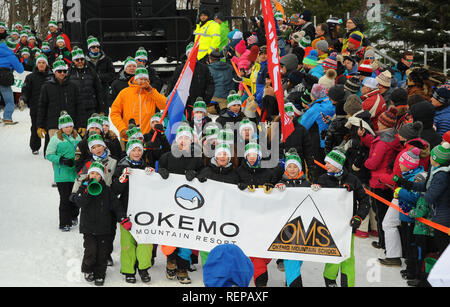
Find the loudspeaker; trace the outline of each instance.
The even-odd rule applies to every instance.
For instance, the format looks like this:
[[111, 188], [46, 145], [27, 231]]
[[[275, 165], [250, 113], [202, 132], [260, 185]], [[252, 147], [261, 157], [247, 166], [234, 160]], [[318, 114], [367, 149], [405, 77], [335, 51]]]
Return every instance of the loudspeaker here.
[[222, 12], [224, 16], [231, 16], [232, 0], [200, 0], [200, 4], [199, 9], [201, 11], [205, 9], [208, 10], [211, 15], [211, 19], [216, 12]]

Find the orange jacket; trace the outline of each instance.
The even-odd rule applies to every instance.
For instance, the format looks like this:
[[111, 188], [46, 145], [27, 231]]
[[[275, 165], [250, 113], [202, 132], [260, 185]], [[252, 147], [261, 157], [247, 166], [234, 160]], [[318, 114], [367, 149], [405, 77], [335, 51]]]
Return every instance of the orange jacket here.
[[155, 114], [156, 109], [165, 110], [167, 98], [161, 94], [154, 88], [150, 91], [143, 89], [134, 83], [134, 77], [128, 81], [129, 86], [121, 91], [116, 98], [111, 106], [110, 117], [112, 122], [119, 132], [121, 132], [128, 129], [128, 124], [130, 119], [133, 118], [138, 126], [139, 125], [143, 134], [150, 132], [151, 128], [150, 122], [153, 115]]

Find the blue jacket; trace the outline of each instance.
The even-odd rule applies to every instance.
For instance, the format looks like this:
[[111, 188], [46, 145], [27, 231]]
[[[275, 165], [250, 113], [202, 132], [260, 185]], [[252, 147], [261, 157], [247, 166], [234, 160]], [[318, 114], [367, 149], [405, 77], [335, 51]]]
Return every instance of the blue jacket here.
[[[401, 189], [399, 193], [399, 197], [398, 198], [400, 207], [405, 206], [410, 209], [416, 206], [417, 201], [422, 194], [418, 192], [413, 191], [409, 191], [406, 189]], [[424, 172], [423, 166], [419, 166], [419, 167], [406, 173], [402, 174], [402, 177], [407, 180], [413, 182], [417, 174]], [[414, 219], [407, 216], [399, 212], [399, 217], [402, 222], [413, 223]]]
[[235, 285], [239, 287], [248, 287], [254, 273], [253, 265], [251, 261], [237, 245], [229, 244], [223, 244], [217, 246], [211, 250], [203, 267], [203, 279], [205, 287], [231, 287]]
[[226, 99], [230, 91], [234, 89], [233, 74], [233, 68], [230, 64], [223, 62], [220, 61], [209, 64], [209, 69], [212, 76], [214, 80], [215, 88], [213, 97], [223, 98]]
[[20, 73], [24, 72], [24, 68], [22, 64], [18, 59], [14, 53], [14, 52], [9, 49], [6, 44], [6, 43], [2, 42], [1, 44], [0, 42], [0, 68], [9, 68], [10, 70], [14, 70]]
[[260, 63], [260, 70], [257, 77], [256, 84], [256, 88], [255, 99], [259, 106], [261, 106], [265, 85], [265, 77], [268, 72], [268, 70], [267, 61]]
[[434, 123], [436, 127], [436, 130], [442, 138], [443, 134], [450, 130], [450, 106], [448, 106], [442, 110], [438, 111], [436, 110], [435, 116], [434, 119]]
[[[397, 68], [398, 66], [398, 64], [397, 64], [393, 66], [392, 69], [394, 73], [394, 77], [397, 81], [397, 85], [398, 87], [402, 87], [402, 85], [406, 83], [407, 79], [406, 71], [405, 73], [403, 73]], [[412, 64], [410, 68], [414, 67], [412, 66]]]
[[319, 80], [323, 75], [324, 77], [325, 73], [322, 64], [320, 64], [309, 71], [309, 74], [318, 78]]
[[445, 167], [438, 167], [440, 168], [430, 167], [428, 174], [428, 176], [425, 182], [414, 183], [413, 190], [421, 192], [425, 192], [424, 198], [429, 205], [431, 205], [432, 210], [431, 219], [432, 221], [447, 227], [450, 227], [450, 166]]
[[320, 143], [321, 148], [325, 148], [325, 141], [322, 137], [322, 131], [327, 130], [330, 125], [323, 122], [322, 117], [322, 112], [325, 117], [328, 116], [333, 117], [335, 113], [335, 107], [331, 101], [328, 97], [324, 97], [315, 101], [312, 105], [304, 114], [301, 118], [300, 123], [302, 125], [307, 129], [310, 130], [314, 123], [316, 123], [319, 129]]

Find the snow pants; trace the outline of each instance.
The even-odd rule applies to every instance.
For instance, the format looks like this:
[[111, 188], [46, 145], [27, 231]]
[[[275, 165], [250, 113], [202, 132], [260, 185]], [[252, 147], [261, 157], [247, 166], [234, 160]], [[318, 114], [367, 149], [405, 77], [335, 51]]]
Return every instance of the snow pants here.
[[301, 271], [301, 267], [304, 261], [290, 260], [285, 259], [284, 261], [285, 275], [286, 279], [287, 287], [302, 287]]
[[140, 270], [146, 270], [151, 267], [152, 263], [151, 261], [152, 257], [153, 245], [151, 244], [137, 244], [137, 243], [129, 231], [120, 226], [121, 257], [121, 273], [134, 275], [136, 272], [136, 267]]
[[81, 271], [84, 273], [93, 273], [95, 278], [105, 278], [107, 267], [107, 259], [108, 259], [111, 242], [113, 239], [112, 235], [103, 235], [83, 234], [84, 240], [83, 247], [85, 248], [84, 255], [82, 262]]
[[74, 183], [72, 182], [57, 182], [57, 186], [60, 198], [59, 211], [59, 227], [68, 226], [72, 226], [72, 220], [78, 216], [79, 212], [79, 208], [73, 203], [69, 200], [72, 190]]
[[339, 271], [341, 271], [341, 287], [355, 287], [355, 268], [354, 245], [354, 235], [352, 235], [351, 246], [351, 256], [346, 260], [340, 263], [336, 264], [331, 264], [329, 263], [325, 264], [325, 267], [323, 275], [326, 278], [330, 280], [336, 280], [338, 275]]
[[[385, 239], [386, 255], [387, 258], [398, 258], [402, 257], [402, 245], [400, 233], [398, 228], [400, 225], [399, 212], [393, 208], [389, 207], [384, 218], [382, 222], [382, 228], [384, 232]], [[398, 199], [393, 199], [391, 203], [398, 205]]]
[[270, 263], [271, 259], [265, 258], [250, 257], [251, 262], [253, 263], [254, 269], [254, 282], [256, 287], [263, 287], [267, 286], [268, 278], [267, 265]]

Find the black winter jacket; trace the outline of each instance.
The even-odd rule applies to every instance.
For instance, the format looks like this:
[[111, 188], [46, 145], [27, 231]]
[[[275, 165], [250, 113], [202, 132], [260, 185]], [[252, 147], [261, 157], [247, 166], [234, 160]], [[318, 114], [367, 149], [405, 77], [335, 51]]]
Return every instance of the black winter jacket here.
[[349, 129], [345, 127], [347, 120], [346, 116], [337, 116], [330, 124], [325, 137], [325, 155], [332, 151], [334, 147], [339, 146], [344, 141], [344, 137], [349, 134]]
[[[80, 233], [87, 234], [102, 235], [113, 234], [115, 228], [114, 221], [114, 217], [118, 218], [117, 222], [126, 217], [125, 213], [110, 187], [107, 187], [103, 181], [101, 182], [102, 188], [102, 194], [95, 196], [89, 195], [86, 190], [88, 185], [83, 184], [82, 184], [74, 198], [76, 205], [81, 208], [79, 229]], [[85, 181], [86, 184], [89, 182]]]
[[229, 165], [225, 167], [219, 167], [213, 159], [211, 159], [209, 165], [205, 168], [199, 173], [198, 177], [203, 177], [212, 180], [225, 183], [234, 184], [239, 184], [239, 178], [237, 172], [233, 168], [233, 166], [230, 162]]
[[165, 153], [169, 152], [172, 149], [167, 139], [165, 134], [158, 133], [153, 143], [151, 141], [155, 132], [153, 129], [150, 132], [144, 135], [145, 148], [146, 148], [145, 152], [147, 160], [147, 163], [153, 167], [155, 167], [155, 162], [160, 160], [161, 156]]
[[37, 126], [41, 128], [52, 129], [58, 129], [58, 120], [60, 116], [60, 112], [64, 110], [72, 117], [76, 128], [86, 127], [86, 113], [84, 103], [80, 98], [78, 87], [66, 78], [64, 80], [61, 84], [56, 80], [54, 76], [52, 76], [43, 84], [41, 91], [39, 102], [37, 120]]
[[242, 160], [241, 164], [236, 170], [239, 178], [239, 182], [248, 185], [257, 185], [255, 186], [263, 185], [268, 183], [272, 184], [276, 184], [278, 180], [276, 179], [274, 174], [273, 169], [261, 168], [252, 168], [247, 164], [246, 160]]
[[42, 87], [45, 82], [49, 77], [52, 74], [48, 66], [45, 72], [41, 72], [35, 67], [32, 73], [28, 75], [25, 79], [21, 94], [21, 99], [23, 99], [30, 109], [30, 115], [33, 117], [37, 116], [38, 110], [39, 100]]
[[344, 188], [346, 184], [350, 186], [353, 192], [353, 215], [357, 215], [363, 219], [366, 217], [369, 212], [370, 206], [369, 196], [365, 192], [364, 188], [359, 179], [354, 175], [350, 173], [344, 168], [344, 172], [342, 176], [338, 177], [329, 176], [328, 174], [324, 174], [319, 177], [317, 183], [323, 188]]
[[[159, 168], [163, 168], [167, 169], [171, 173], [185, 175], [188, 170], [193, 170], [197, 172], [197, 173], [201, 171], [203, 167], [203, 161], [201, 153], [201, 148], [197, 145], [191, 145], [191, 151], [190, 156], [186, 156], [176, 157], [172, 154], [172, 151], [177, 152], [176, 149], [172, 149], [172, 150], [163, 154], [159, 160]], [[175, 142], [172, 147], [176, 146]], [[178, 153], [182, 153], [178, 151]]]
[[69, 69], [67, 78], [75, 84], [76, 84], [79, 90], [80, 95], [80, 99], [85, 106], [87, 116], [89, 116], [93, 113], [102, 113], [106, 114], [108, 113], [105, 106], [103, 101], [104, 97], [103, 89], [99, 77], [94, 69], [91, 64], [86, 64], [84, 68], [80, 69], [77, 68], [72, 64]]

